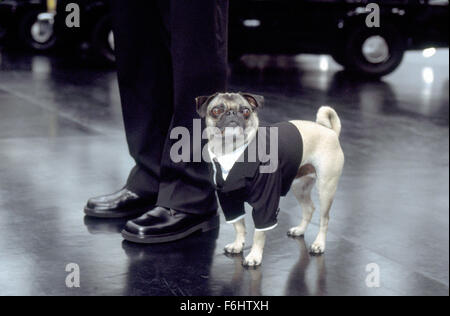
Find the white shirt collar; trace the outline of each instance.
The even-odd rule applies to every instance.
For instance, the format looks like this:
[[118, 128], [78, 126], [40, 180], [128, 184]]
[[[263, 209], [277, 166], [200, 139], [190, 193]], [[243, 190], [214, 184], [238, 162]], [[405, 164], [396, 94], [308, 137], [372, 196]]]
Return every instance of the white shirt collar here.
[[[248, 146], [248, 142], [232, 152], [224, 155], [220, 156], [215, 155], [211, 150], [211, 149], [208, 145], [208, 149], [209, 155], [211, 160], [217, 160], [217, 161], [220, 165], [222, 172], [222, 176], [225, 181], [227, 179], [226, 178], [236, 162], [239, 158], [244, 152]], [[215, 175], [214, 174], [214, 179], [215, 181], [215, 177], [217, 171], [215, 167], [214, 165], [214, 167]]]

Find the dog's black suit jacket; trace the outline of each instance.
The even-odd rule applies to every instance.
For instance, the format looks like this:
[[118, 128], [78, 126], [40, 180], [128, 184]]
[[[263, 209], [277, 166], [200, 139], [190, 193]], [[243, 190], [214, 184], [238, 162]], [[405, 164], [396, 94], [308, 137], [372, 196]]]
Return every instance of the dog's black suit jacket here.
[[[219, 201], [228, 223], [232, 223], [245, 215], [244, 201], [248, 203], [254, 208], [252, 214], [256, 230], [263, 230], [271, 229], [277, 225], [277, 217], [279, 210], [279, 201], [281, 196], [285, 196], [297, 174], [302, 160], [303, 148], [303, 140], [298, 130], [292, 123], [282, 122], [272, 125], [265, 125], [265, 134], [260, 130], [230, 171], [227, 178], [223, 180], [221, 168], [217, 160], [213, 160], [216, 171], [211, 166], [211, 171], [215, 180]], [[274, 132], [273, 128], [277, 128], [278, 134], [277, 140], [278, 144], [278, 165], [273, 172], [261, 172], [261, 166], [267, 166], [271, 163], [259, 155], [248, 155], [255, 152], [254, 148], [270, 153], [270, 134]], [[266, 147], [259, 139], [266, 139]]]

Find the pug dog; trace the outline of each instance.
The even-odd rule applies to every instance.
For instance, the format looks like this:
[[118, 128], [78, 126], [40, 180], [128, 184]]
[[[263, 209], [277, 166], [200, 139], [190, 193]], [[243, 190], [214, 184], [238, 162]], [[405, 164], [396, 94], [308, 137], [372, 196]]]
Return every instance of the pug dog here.
[[[320, 226], [318, 235], [310, 248], [311, 254], [319, 255], [325, 252], [330, 210], [344, 165], [344, 155], [339, 140], [341, 129], [341, 122], [335, 110], [327, 106], [319, 107], [315, 121], [296, 120], [279, 123], [278, 141], [279, 161], [277, 161], [278, 169], [272, 173], [259, 174], [251, 163], [239, 168], [240, 161], [237, 157], [242, 157], [259, 133], [259, 123], [258, 112], [265, 100], [262, 96], [246, 93], [217, 93], [210, 96], [204, 96], [196, 98], [197, 113], [206, 121], [207, 144], [220, 204], [228, 222], [233, 223], [236, 233], [235, 241], [224, 247], [227, 254], [238, 254], [243, 252], [245, 240], [246, 228], [244, 218], [243, 200], [253, 206], [253, 218], [256, 225], [250, 252], [243, 261], [243, 266], [254, 267], [261, 265], [266, 235], [266, 231], [275, 227], [278, 213], [278, 199], [288, 191], [292, 191], [299, 203], [302, 211], [302, 219], [299, 225], [291, 228], [287, 233], [291, 237], [303, 236], [311, 220], [315, 209], [311, 196], [311, 191], [316, 183], [319, 195], [320, 207]], [[236, 188], [240, 195], [234, 195], [232, 188]], [[288, 162], [281, 161], [284, 156]], [[282, 150], [289, 152], [285, 155]], [[234, 184], [227, 184], [228, 180]]]

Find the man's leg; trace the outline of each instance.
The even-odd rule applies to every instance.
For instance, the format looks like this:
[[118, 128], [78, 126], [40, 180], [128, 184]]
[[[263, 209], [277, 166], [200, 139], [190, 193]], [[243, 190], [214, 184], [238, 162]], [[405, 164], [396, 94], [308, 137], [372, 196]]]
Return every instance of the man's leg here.
[[[174, 111], [171, 129], [179, 126], [186, 127], [193, 135], [193, 119], [199, 119], [195, 107], [195, 97], [212, 94], [218, 91], [222, 92], [226, 90], [227, 68], [227, 40], [228, 0], [171, 0], [171, 48], [173, 67], [174, 89]], [[170, 157], [170, 148], [176, 140], [167, 139], [161, 165], [161, 181], [157, 204], [187, 213], [204, 214], [215, 212], [217, 208], [216, 200], [213, 187], [206, 162], [188, 162], [174, 163]], [[191, 145], [192, 152], [201, 153], [201, 144], [194, 141]]]
[[127, 182], [127, 187], [140, 195], [154, 195], [158, 193], [160, 173], [160, 164], [163, 146], [167, 135], [173, 111], [172, 71], [169, 47], [169, 35], [164, 23], [164, 14], [156, 4], [157, 0], [126, 0], [114, 0], [112, 8], [113, 15], [118, 77], [126, 135], [131, 156], [136, 160], [136, 166], [132, 171]]
[[173, 112], [173, 85], [168, 24], [169, 5], [161, 6], [158, 0], [111, 0], [111, 5], [117, 62], [118, 78], [126, 136], [130, 153], [136, 164], [130, 174], [126, 185], [124, 189], [114, 194], [91, 199], [84, 211], [89, 215], [100, 217], [118, 217], [142, 214], [155, 204], [160, 184], [160, 163], [164, 146]]
[[[170, 19], [171, 49], [174, 85], [173, 97], [174, 109], [171, 129], [178, 127], [186, 127], [193, 135], [193, 119], [197, 119], [195, 100], [196, 96], [212, 94], [226, 89], [227, 65], [227, 22], [228, 0], [158, 0], [159, 3], [170, 3]], [[167, 137], [161, 163], [161, 178], [157, 204], [158, 206], [139, 218], [128, 222], [122, 233], [126, 240], [141, 243], [157, 243], [177, 240], [185, 237], [198, 230], [207, 231], [217, 227], [220, 221], [216, 215], [217, 204], [213, 187], [206, 162], [173, 162], [170, 156], [171, 147], [177, 140], [171, 140]], [[194, 152], [201, 154], [201, 143], [199, 139], [194, 143], [191, 138], [188, 145], [191, 149], [191, 159]]]

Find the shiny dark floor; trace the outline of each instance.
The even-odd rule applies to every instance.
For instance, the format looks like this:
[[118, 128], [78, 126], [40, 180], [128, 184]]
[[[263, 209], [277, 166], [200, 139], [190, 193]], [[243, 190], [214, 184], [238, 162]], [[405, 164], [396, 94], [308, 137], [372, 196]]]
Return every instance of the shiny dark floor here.
[[[362, 81], [349, 77], [326, 56], [280, 57], [276, 58], [249, 56], [232, 69], [231, 88], [265, 94], [268, 103], [261, 116], [270, 122], [297, 118], [314, 119], [318, 107], [326, 103], [336, 108], [343, 122], [342, 145], [348, 158], [331, 215], [327, 253], [314, 258], [306, 252], [318, 230], [317, 212], [304, 239], [289, 239], [285, 232], [300, 220], [299, 207], [290, 194], [282, 202], [278, 228], [269, 233], [263, 265], [258, 270], [244, 270], [240, 264], [241, 258], [227, 258], [221, 249], [233, 238], [233, 227], [222, 223], [220, 231], [192, 237], [177, 243], [149, 246], [138, 246], [123, 242], [119, 232], [125, 221], [119, 220], [109, 221], [84, 218], [82, 209], [87, 197], [117, 189], [122, 185], [131, 166], [123, 133], [115, 71], [94, 66], [85, 60], [7, 51], [0, 48], [0, 295], [449, 295], [449, 50], [439, 50], [435, 56], [425, 59], [420, 52], [408, 53], [403, 64], [396, 72], [380, 81]], [[68, 289], [65, 284], [67, 263], [76, 263], [80, 266], [81, 288]], [[366, 285], [366, 266], [373, 262], [380, 267], [381, 287], [371, 288]]]

